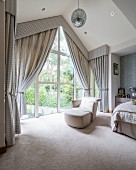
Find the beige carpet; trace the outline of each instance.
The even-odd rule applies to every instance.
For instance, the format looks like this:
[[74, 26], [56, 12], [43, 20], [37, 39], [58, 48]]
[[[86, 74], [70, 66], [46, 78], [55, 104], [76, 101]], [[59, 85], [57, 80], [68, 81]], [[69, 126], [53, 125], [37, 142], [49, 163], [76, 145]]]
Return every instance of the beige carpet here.
[[118, 134], [111, 131], [110, 122], [110, 114], [103, 114], [99, 113], [95, 121], [91, 125], [84, 129], [80, 130], [72, 128], [65, 124], [63, 114], [48, 115], [48, 116], [26, 120], [22, 120], [22, 134], [17, 137], [16, 144], [15, 146], [8, 148], [7, 152], [0, 156], [0, 170], [136, 170], [136, 140], [123, 135]]

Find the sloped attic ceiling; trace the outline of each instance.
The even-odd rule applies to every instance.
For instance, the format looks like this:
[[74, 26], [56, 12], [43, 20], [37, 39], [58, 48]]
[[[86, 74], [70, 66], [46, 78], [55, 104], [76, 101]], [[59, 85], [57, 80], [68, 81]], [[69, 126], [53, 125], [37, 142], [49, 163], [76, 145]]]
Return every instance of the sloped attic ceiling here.
[[[80, 8], [82, 8], [86, 11], [87, 15], [87, 20], [86, 24], [82, 27], [77, 29], [78, 28], [73, 27], [72, 23], [71, 22], [71, 15], [73, 11], [77, 8], [77, 0], [66, 0], [68, 1], [60, 0], [22, 0], [17, 0], [17, 21], [18, 23], [44, 18], [60, 15], [64, 15], [63, 16], [83, 43], [89, 52], [90, 51], [98, 47], [105, 44], [109, 45], [114, 52], [121, 50], [124, 47], [120, 45], [123, 44], [132, 40], [133, 40], [133, 45], [134, 45], [136, 38], [136, 30], [133, 26], [128, 20], [125, 16], [114, 3], [112, 0], [80, 0]], [[114, 12], [114, 16], [112, 17], [110, 12]], [[42, 11], [42, 8], [45, 8], [45, 11]], [[83, 33], [87, 31], [87, 34]]]
[[112, 0], [123, 13], [128, 19], [135, 28], [136, 28], [136, 0], [128, 0], [130, 1], [126, 0]]

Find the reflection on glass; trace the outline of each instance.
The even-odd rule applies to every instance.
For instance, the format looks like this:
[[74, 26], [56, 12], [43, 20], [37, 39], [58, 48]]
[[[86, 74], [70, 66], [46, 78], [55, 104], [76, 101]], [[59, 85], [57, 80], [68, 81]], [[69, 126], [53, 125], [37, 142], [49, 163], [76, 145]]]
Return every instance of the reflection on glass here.
[[60, 110], [63, 111], [66, 109], [71, 107], [71, 102], [73, 98], [73, 86], [71, 85], [60, 85]]
[[73, 64], [71, 58], [72, 57], [62, 56], [61, 54], [60, 59], [60, 82], [67, 83], [73, 83], [74, 75], [74, 69]]
[[26, 115], [24, 115], [20, 118], [22, 119], [35, 117], [35, 84], [32, 84], [25, 92], [26, 106], [26, 111], [27, 111]]
[[57, 82], [57, 59], [58, 55], [54, 53], [50, 53], [48, 58], [39, 76], [39, 81], [42, 82]]
[[57, 112], [57, 85], [53, 84], [40, 84], [39, 87], [39, 99], [38, 103], [39, 107], [38, 112], [39, 110], [39, 116], [41, 116], [54, 113]]

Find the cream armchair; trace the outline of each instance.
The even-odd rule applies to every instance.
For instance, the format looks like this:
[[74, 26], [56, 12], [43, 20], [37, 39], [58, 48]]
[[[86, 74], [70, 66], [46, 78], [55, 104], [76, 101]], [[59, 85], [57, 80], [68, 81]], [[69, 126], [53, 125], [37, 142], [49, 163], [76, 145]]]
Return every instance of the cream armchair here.
[[81, 100], [72, 100], [72, 109], [69, 109], [65, 111], [64, 116], [65, 122], [70, 126], [78, 128], [83, 128], [87, 126], [95, 119], [97, 110], [98, 102], [102, 99], [100, 99], [93, 97], [85, 97]]
[[[102, 99], [95, 98], [97, 99], [95, 100], [92, 106], [89, 106], [93, 108], [92, 109], [90, 108], [92, 110], [91, 113], [92, 117], [91, 121], [93, 121], [95, 119], [97, 111], [98, 106], [98, 102]], [[80, 107], [82, 100], [72, 100], [72, 108], [82, 108]]]

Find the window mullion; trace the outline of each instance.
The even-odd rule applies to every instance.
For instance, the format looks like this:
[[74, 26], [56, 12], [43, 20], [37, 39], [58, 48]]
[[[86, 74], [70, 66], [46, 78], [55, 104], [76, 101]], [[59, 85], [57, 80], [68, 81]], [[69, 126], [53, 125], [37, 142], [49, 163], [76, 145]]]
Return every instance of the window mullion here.
[[[58, 82], [40, 82], [39, 80], [38, 84], [58, 84]], [[59, 82], [59, 84], [65, 85], [69, 84], [67, 85], [73, 85], [73, 83], [71, 83]]]
[[38, 105], [39, 93], [39, 89], [38, 78], [36, 78], [35, 87], [35, 117], [39, 117], [38, 108], [39, 106]]
[[74, 68], [74, 100], [76, 100], [76, 73]]
[[58, 66], [57, 73], [57, 79], [58, 87], [57, 90], [58, 88], [57, 95], [57, 111], [60, 112], [60, 28], [59, 26], [58, 33], [58, 63], [57, 68]]

